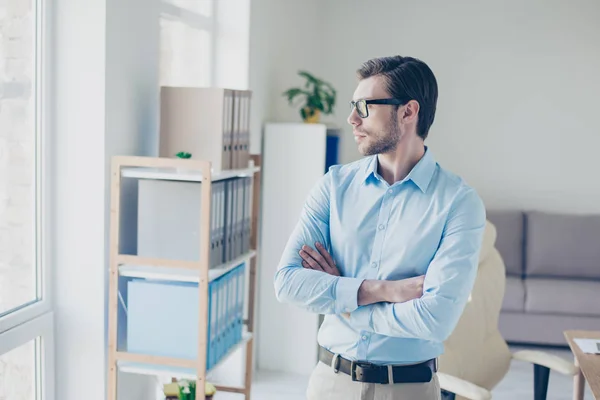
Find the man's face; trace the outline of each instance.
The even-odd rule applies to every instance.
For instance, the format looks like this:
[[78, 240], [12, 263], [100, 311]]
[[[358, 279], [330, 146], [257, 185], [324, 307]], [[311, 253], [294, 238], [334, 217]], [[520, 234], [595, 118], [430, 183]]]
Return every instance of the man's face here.
[[[354, 108], [347, 120], [353, 127], [353, 132], [355, 140], [358, 145], [359, 152], [364, 156], [391, 152], [395, 150], [401, 137], [401, 133], [398, 124], [397, 111], [395, 106], [389, 105], [380, 105], [368, 104], [368, 118], [361, 118]], [[391, 97], [386, 88], [384, 78], [380, 76], [374, 76], [360, 81], [353, 95], [353, 100], [387, 99]]]

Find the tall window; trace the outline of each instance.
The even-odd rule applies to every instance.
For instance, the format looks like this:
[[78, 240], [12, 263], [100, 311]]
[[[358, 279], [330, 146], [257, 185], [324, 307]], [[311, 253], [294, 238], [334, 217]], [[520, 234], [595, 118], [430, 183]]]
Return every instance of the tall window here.
[[47, 0], [11, 0], [0, 2], [0, 399], [21, 400], [52, 399], [53, 342], [51, 304], [48, 288], [49, 263], [45, 245], [47, 181], [48, 161], [46, 155], [46, 143], [48, 139], [47, 97], [48, 45], [48, 17]]
[[213, 79], [213, 34], [215, 26], [213, 0], [161, 0], [160, 29], [160, 85], [165, 86], [196, 86], [200, 87], [211, 86]]

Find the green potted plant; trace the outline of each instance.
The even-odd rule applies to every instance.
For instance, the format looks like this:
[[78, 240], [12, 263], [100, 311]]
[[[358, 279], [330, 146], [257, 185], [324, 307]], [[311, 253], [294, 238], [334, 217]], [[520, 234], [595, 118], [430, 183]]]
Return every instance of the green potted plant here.
[[320, 119], [321, 114], [332, 114], [336, 100], [336, 92], [332, 85], [306, 71], [299, 71], [298, 74], [306, 80], [304, 88], [297, 87], [287, 90], [282, 94], [287, 98], [290, 105], [293, 105], [294, 100], [298, 98], [302, 98], [303, 102], [300, 110], [300, 114], [305, 123], [318, 123]]
[[[187, 160], [191, 159], [192, 155], [193, 154], [183, 151], [182, 151], [175, 154], [175, 157], [179, 159], [183, 159]], [[177, 167], [175, 172], [182, 173], [188, 173], [192, 171], [194, 171], [187, 168]]]
[[[169, 392], [171, 396], [167, 395], [167, 390], [165, 390], [165, 394], [167, 398], [172, 397], [176, 394], [177, 395], [176, 399], [181, 400], [197, 400], [196, 395], [196, 381], [192, 380], [187, 380], [179, 380], [178, 382], [167, 385], [165, 387], [169, 386]], [[212, 400], [216, 392], [216, 389], [214, 385], [206, 381], [205, 386], [205, 395], [200, 399], [207, 400]]]

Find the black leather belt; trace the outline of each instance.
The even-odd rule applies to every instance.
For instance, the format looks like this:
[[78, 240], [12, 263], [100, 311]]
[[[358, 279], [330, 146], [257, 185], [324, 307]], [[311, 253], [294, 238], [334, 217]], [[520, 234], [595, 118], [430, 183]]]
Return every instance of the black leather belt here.
[[325, 364], [332, 367], [337, 373], [339, 371], [351, 376], [352, 381], [383, 384], [394, 383], [421, 383], [431, 381], [434, 373], [437, 372], [437, 359], [433, 359], [417, 364], [392, 366], [372, 364], [367, 362], [351, 361], [333, 353], [322, 347], [319, 347], [319, 360]]

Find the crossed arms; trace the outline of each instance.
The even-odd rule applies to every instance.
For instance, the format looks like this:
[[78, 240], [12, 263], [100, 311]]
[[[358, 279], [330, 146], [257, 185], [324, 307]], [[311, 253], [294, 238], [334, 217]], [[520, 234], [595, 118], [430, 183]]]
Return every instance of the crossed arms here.
[[334, 261], [325, 247], [312, 244], [319, 243], [325, 246], [329, 243], [329, 196], [330, 174], [325, 174], [308, 196], [300, 218], [286, 246], [274, 281], [276, 295], [279, 301], [296, 305], [312, 312], [324, 314], [350, 314], [349, 322], [355, 329], [370, 331], [381, 335], [437, 341], [444, 341], [454, 329], [471, 291], [476, 275], [479, 253], [485, 222], [485, 211], [479, 198], [473, 190], [466, 190], [459, 194], [449, 206], [448, 216], [438, 249], [427, 270], [425, 277], [416, 277], [401, 281], [368, 280], [341, 276]]

